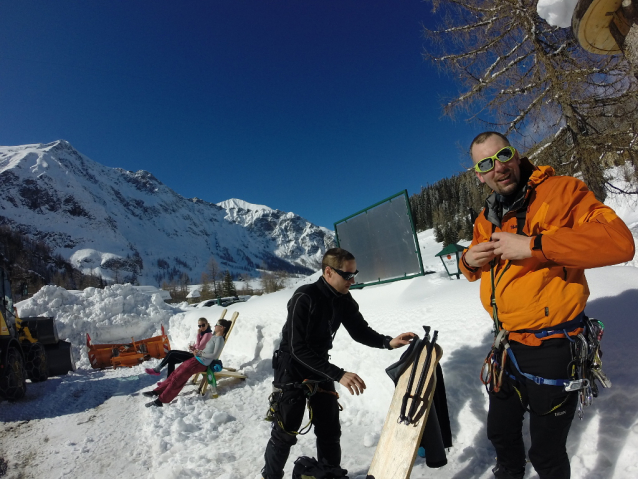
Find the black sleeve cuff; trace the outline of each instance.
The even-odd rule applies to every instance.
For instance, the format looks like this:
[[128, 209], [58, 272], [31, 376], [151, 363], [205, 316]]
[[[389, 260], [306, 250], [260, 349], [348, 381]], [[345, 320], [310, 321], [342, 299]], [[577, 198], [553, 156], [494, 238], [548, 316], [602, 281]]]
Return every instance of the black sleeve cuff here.
[[542, 235], [540, 234], [536, 236], [535, 236], [533, 244], [533, 250], [537, 250], [542, 251]]
[[390, 350], [393, 349], [390, 345], [390, 341], [393, 339], [389, 336], [384, 336], [383, 343], [383, 348], [386, 349]]
[[465, 258], [465, 254], [463, 254], [461, 258], [461, 260], [463, 264], [468, 271], [473, 273], [477, 271], [478, 271], [479, 268], [472, 267], [467, 263]]

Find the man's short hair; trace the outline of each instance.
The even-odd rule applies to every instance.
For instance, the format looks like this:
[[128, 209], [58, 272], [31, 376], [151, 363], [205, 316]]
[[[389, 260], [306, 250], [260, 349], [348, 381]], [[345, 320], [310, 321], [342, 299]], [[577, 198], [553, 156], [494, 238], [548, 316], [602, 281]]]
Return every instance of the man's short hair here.
[[322, 262], [322, 273], [325, 273], [325, 270], [328, 266], [334, 269], [341, 269], [343, 265], [346, 261], [354, 260], [355, 258], [350, 252], [344, 249], [340, 248], [333, 248], [328, 250], [327, 250], [323, 257]]
[[510, 143], [507, 137], [502, 134], [498, 132], [492, 131], [486, 131], [476, 136], [471, 142], [469, 151], [471, 157], [471, 150], [475, 144], [480, 144], [486, 141], [490, 137], [495, 135], [501, 138], [505, 142], [507, 146], [510, 146]]

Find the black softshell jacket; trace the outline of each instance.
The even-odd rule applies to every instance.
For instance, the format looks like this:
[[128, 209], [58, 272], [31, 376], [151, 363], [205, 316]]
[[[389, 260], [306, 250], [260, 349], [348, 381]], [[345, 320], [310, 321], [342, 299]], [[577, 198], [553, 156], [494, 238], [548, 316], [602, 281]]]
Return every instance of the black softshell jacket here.
[[339, 381], [345, 371], [329, 362], [328, 352], [332, 349], [334, 336], [342, 324], [354, 340], [370, 347], [390, 349], [389, 343], [392, 337], [379, 334], [371, 328], [360, 313], [358, 305], [350, 293], [340, 294], [321, 277], [317, 282], [300, 287], [294, 294], [288, 303], [288, 315], [283, 332], [279, 350], [290, 355], [290, 362], [287, 366], [296, 380], [311, 379], [323, 379]]

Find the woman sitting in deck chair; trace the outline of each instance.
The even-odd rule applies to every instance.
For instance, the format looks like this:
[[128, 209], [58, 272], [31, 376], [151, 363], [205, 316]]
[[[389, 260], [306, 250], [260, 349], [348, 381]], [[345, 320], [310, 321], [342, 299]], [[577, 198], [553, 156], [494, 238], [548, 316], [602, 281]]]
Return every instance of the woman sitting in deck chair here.
[[231, 321], [219, 319], [214, 328], [215, 335], [210, 339], [201, 353], [196, 352], [194, 357], [185, 361], [174, 373], [164, 381], [159, 383], [154, 390], [143, 392], [143, 395], [149, 397], [156, 397], [156, 399], [146, 404], [146, 407], [162, 407], [164, 404], [169, 403], [177, 396], [191, 376], [196, 373], [205, 372], [212, 361], [219, 358], [225, 341], [225, 337], [231, 325]]
[[213, 338], [213, 333], [207, 319], [203, 317], [198, 319], [198, 330], [194, 344], [189, 344], [189, 351], [177, 350], [170, 350], [160, 363], [154, 368], [145, 368], [145, 373], [152, 375], [160, 375], [161, 370], [168, 365], [168, 372], [167, 377], [171, 376], [175, 369], [175, 365], [183, 362], [194, 357], [196, 352], [202, 352], [205, 348], [206, 344]]

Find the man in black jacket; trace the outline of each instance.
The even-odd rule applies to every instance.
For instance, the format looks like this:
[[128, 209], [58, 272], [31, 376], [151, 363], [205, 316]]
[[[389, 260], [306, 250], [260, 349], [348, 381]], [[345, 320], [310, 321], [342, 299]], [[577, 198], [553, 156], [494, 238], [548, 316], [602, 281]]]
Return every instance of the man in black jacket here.
[[[360, 313], [358, 305], [348, 291], [357, 273], [355, 256], [340, 247], [326, 251], [322, 261], [323, 276], [316, 282], [299, 288], [288, 303], [288, 316], [282, 331], [282, 340], [273, 357], [274, 379], [273, 384], [276, 389], [271, 404], [275, 410], [272, 432], [265, 453], [265, 466], [262, 472], [264, 479], [281, 479], [291, 446], [297, 443], [297, 435], [303, 419], [307, 398], [315, 431], [318, 460], [338, 467], [341, 460], [339, 410], [334, 382], [338, 381], [353, 394], [362, 394], [366, 387], [364, 382], [356, 373], [348, 372], [330, 363], [328, 354], [337, 331], [342, 323], [354, 340], [370, 347], [392, 349], [404, 346], [412, 340], [414, 333], [404, 333], [394, 338], [382, 335], [371, 329]], [[307, 385], [300, 385], [305, 380], [312, 381]]]

